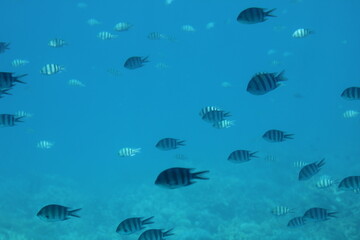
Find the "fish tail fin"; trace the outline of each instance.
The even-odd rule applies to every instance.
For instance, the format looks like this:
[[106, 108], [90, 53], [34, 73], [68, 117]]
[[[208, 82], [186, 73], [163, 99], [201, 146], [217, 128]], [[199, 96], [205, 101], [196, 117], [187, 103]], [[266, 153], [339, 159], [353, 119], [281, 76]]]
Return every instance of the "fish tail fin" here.
[[317, 164], [318, 169], [319, 168], [323, 166], [324, 164], [325, 166], [325, 159], [320, 160]]
[[232, 116], [230, 112], [224, 112], [224, 116], [227, 117], [231, 117]]
[[26, 84], [26, 82], [24, 82], [18, 79], [26, 76], [29, 74], [24, 74], [22, 75], [18, 76], [14, 79], [14, 83], [15, 82]]
[[152, 224], [155, 222], [151, 221], [154, 217], [153, 215], [152, 217], [150, 217], [146, 219], [141, 221], [141, 222], [143, 225], [148, 224]]
[[22, 119], [23, 118], [26, 116], [21, 116], [19, 117], [15, 117], [15, 122], [23, 122]]
[[164, 237], [173, 235], [175, 234], [170, 231], [173, 231], [173, 228], [172, 228], [168, 230], [164, 232], [163, 231], [163, 235]]
[[326, 215], [328, 215], [328, 217], [332, 217], [337, 218], [336, 214], [339, 212], [330, 212]]
[[250, 155], [250, 157], [253, 157], [257, 158], [259, 157], [254, 155], [258, 153], [258, 151], [255, 152], [251, 152]]
[[276, 77], [276, 81], [279, 82], [283, 81], [287, 81], [287, 78], [284, 76], [285, 70], [281, 71]]
[[196, 172], [191, 174], [192, 179], [197, 179], [206, 180], [210, 179], [207, 177], [201, 176], [202, 174], [209, 173], [209, 172], [207, 169], [206, 171]]
[[181, 140], [183, 141], [177, 141], [177, 145], [184, 146], [185, 146], [185, 140]]
[[289, 139], [295, 139], [293, 138], [294, 134], [286, 134], [285, 133], [284, 138]]
[[272, 9], [268, 11], [265, 12], [266, 16], [273, 17], [278, 17], [276, 16], [271, 14], [272, 12], [276, 10], [276, 8]]
[[80, 208], [78, 209], [77, 209], [69, 211], [69, 216], [71, 216], [79, 218], [81, 217], [78, 215], [77, 216], [77, 212], [81, 210], [81, 208]]
[[149, 62], [148, 58], [150, 57], [148, 56], [144, 57], [143, 57], [141, 61], [144, 62]]

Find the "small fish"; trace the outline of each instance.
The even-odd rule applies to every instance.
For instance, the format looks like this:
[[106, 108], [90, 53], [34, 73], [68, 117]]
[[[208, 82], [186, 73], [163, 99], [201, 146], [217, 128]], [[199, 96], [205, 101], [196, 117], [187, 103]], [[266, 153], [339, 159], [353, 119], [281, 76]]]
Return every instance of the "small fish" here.
[[175, 159], [182, 160], [186, 160], [189, 158], [185, 155], [180, 153], [178, 155], [177, 153], [174, 157]]
[[195, 32], [196, 31], [194, 27], [190, 25], [184, 25], [180, 28], [184, 31], [189, 32]]
[[134, 56], [129, 58], [125, 61], [124, 66], [125, 68], [133, 70], [139, 68], [145, 65], [143, 63], [149, 62], [148, 59], [148, 57], [144, 57]]
[[4, 53], [6, 50], [11, 49], [9, 47], [10, 43], [2, 42], [0, 42], [0, 53]]
[[25, 74], [18, 76], [13, 76], [13, 73], [9, 72], [0, 72], [0, 89], [4, 89], [2, 90], [13, 88], [11, 87], [15, 86], [15, 83], [20, 83], [25, 84], [25, 82], [21, 81], [20, 78], [21, 78], [28, 75], [26, 74]]
[[230, 128], [230, 127], [234, 126], [235, 122], [236, 121], [230, 120], [225, 120], [227, 119], [223, 120], [215, 123], [214, 122], [212, 126], [215, 128], [220, 129]]
[[115, 35], [111, 33], [106, 31], [101, 31], [103, 32], [99, 32], [97, 36], [99, 38], [102, 40], [109, 40], [114, 39], [118, 37], [118, 35]]
[[330, 212], [326, 209], [322, 208], [311, 208], [305, 212], [303, 216], [303, 218], [305, 218], [308, 220], [317, 221], [317, 222], [329, 220], [331, 216], [332, 217], [336, 217], [337, 212]]
[[258, 152], [251, 152], [247, 150], [235, 150], [228, 156], [228, 160], [235, 163], [241, 163], [246, 162], [252, 160], [252, 158], [258, 158], [258, 157], [254, 155]]
[[229, 117], [232, 115], [228, 112], [227, 112], [220, 110], [212, 110], [203, 115], [202, 118], [205, 121], [211, 123], [216, 123], [222, 121], [227, 117]]
[[353, 110], [348, 110], [343, 113], [343, 117], [349, 119], [349, 118], [353, 118], [358, 116], [360, 112]]
[[282, 142], [288, 139], [293, 139], [293, 135], [295, 134], [286, 134], [285, 132], [278, 130], [273, 129], [265, 132], [262, 137], [267, 141], [270, 142]]
[[160, 70], [168, 69], [169, 67], [170, 66], [165, 63], [159, 62], [161, 63], [158, 63], [154, 66], [158, 69], [162, 69]]
[[254, 95], [263, 95], [275, 89], [280, 86], [280, 82], [288, 80], [284, 77], [284, 72], [283, 70], [280, 74], [274, 73], [258, 73], [252, 77], [248, 84], [247, 89], [248, 92]]
[[313, 33], [315, 32], [309, 29], [300, 28], [300, 29], [295, 30], [292, 35], [293, 38], [303, 38], [311, 34], [315, 34]]
[[166, 231], [165, 231], [162, 229], [150, 229], [145, 231], [139, 236], [138, 240], [165, 240], [165, 236], [166, 237], [173, 235], [175, 234], [170, 232], [174, 229], [170, 229]]
[[312, 163], [304, 166], [300, 171], [298, 177], [299, 181], [307, 180], [309, 179], [318, 173], [323, 165], [325, 164], [325, 159], [320, 160], [322, 161]]
[[92, 19], [88, 19], [87, 22], [88, 25], [93, 26], [101, 24], [102, 23], [97, 20], [98, 19], [90, 18]]
[[147, 36], [148, 39], [152, 40], [156, 40], [165, 39], [167, 38], [166, 35], [158, 32], [150, 32]]
[[303, 161], [295, 161], [293, 164], [294, 167], [297, 168], [302, 168], [307, 165], [308, 165], [308, 163]]
[[24, 117], [17, 117], [13, 114], [0, 114], [0, 128], [1, 126], [6, 127], [10, 127], [15, 126], [17, 122], [22, 122], [22, 118]]
[[298, 227], [302, 226], [306, 224], [306, 219], [302, 217], [294, 217], [296, 218], [292, 218], [288, 223], [287, 226], [292, 228], [297, 227]]
[[68, 44], [67, 43], [65, 40], [56, 38], [54, 39], [53, 39], [48, 42], [48, 46], [55, 48], [59, 48], [64, 46]]
[[160, 140], [159, 140], [157, 144], [154, 146], [157, 148], [164, 151], [176, 149], [181, 146], [185, 146], [185, 140], [181, 140], [172, 138], [164, 138]]
[[356, 193], [360, 193], [360, 176], [350, 176], [345, 178], [339, 183], [338, 188], [342, 190], [350, 190]]
[[265, 161], [270, 163], [274, 163], [278, 161], [277, 157], [273, 155], [266, 155], [264, 159]]
[[126, 148], [122, 148], [118, 151], [118, 155], [121, 157], [130, 157], [134, 156], [139, 153], [140, 153], [141, 149], [142, 148], [134, 148], [124, 147]]
[[54, 143], [44, 140], [40, 141], [37, 143], [37, 148], [42, 149], [49, 149], [53, 147]]
[[163, 171], [159, 174], [155, 181], [155, 185], [170, 189], [174, 189], [183, 187], [188, 186], [195, 183], [194, 179], [206, 180], [210, 179], [201, 175], [207, 173], [210, 171], [191, 172], [194, 170], [191, 168], [171, 168]]
[[266, 8], [262, 8], [252, 7], [253, 8], [248, 8], [244, 10], [238, 15], [237, 20], [238, 22], [246, 24], [254, 24], [263, 22], [267, 20], [266, 16], [267, 17], [277, 17], [273, 15], [271, 13], [277, 9], [272, 9], [268, 11], [264, 11], [266, 10]]
[[131, 234], [142, 230], [145, 229], [145, 225], [149, 224], [153, 224], [152, 219], [155, 217], [149, 217], [151, 218], [144, 219], [141, 217], [136, 217], [134, 218], [128, 218], [122, 221], [118, 226], [116, 230], [117, 233], [124, 235]]
[[219, 107], [213, 106], [207, 106], [203, 108], [202, 108], [200, 112], [199, 113], [200, 117], [202, 117], [209, 112], [214, 111], [222, 111]]
[[37, 216], [42, 220], [48, 222], [52, 222], [63, 221], [69, 219], [70, 216], [79, 218], [80, 216], [77, 215], [77, 212], [81, 210], [81, 208], [73, 210], [69, 210], [69, 208], [64, 206], [53, 204], [43, 207], [37, 214]]
[[33, 116], [33, 114], [26, 112], [22, 110], [17, 111], [15, 114], [14, 114], [16, 118], [29, 118]]
[[133, 25], [127, 22], [121, 22], [117, 23], [114, 27], [114, 30], [117, 31], [121, 32], [122, 31], [128, 31], [132, 26], [133, 28]]
[[53, 74], [59, 73], [65, 70], [65, 67], [60, 65], [54, 64], [47, 64], [41, 68], [40, 73], [44, 75], [50, 76], [51, 75], [55, 75]]
[[333, 179], [328, 176], [324, 175], [325, 176], [321, 176], [317, 182], [315, 184], [316, 187], [320, 189], [323, 189], [328, 188], [332, 186], [337, 183], [337, 181]]
[[110, 68], [106, 70], [107, 72], [111, 74], [111, 75], [115, 77], [119, 77], [123, 75], [122, 74], [120, 70], [115, 68]]
[[281, 206], [277, 206], [275, 207], [271, 210], [271, 213], [276, 216], [283, 216], [289, 213], [293, 213], [294, 212], [293, 209], [287, 208], [289, 207]]
[[360, 100], [360, 87], [350, 87], [346, 89], [342, 92], [341, 97], [348, 100]]
[[14, 59], [11, 63], [13, 67], [20, 67], [25, 65], [29, 63], [29, 62], [28, 60], [20, 59]]
[[68, 81], [68, 85], [72, 86], [85, 87], [85, 85], [80, 81], [76, 79], [71, 79]]

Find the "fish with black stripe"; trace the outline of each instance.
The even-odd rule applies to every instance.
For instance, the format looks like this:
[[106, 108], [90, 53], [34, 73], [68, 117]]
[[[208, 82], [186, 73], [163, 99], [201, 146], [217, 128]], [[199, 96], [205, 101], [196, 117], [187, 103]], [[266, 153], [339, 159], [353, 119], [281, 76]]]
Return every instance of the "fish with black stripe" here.
[[47, 76], [53, 75], [57, 73], [61, 72], [65, 70], [65, 67], [57, 64], [47, 64], [41, 68], [40, 73], [44, 75], [49, 75]]
[[287, 226], [293, 228], [302, 226], [306, 224], [306, 219], [302, 217], [294, 217], [296, 218], [292, 218], [288, 223]]
[[329, 210], [322, 208], [311, 208], [305, 212], [303, 216], [303, 218], [305, 218], [313, 221], [317, 221], [317, 222], [329, 220], [331, 217], [335, 218], [337, 213], [338, 212], [329, 212]]
[[345, 178], [339, 183], [338, 188], [342, 190], [350, 190], [356, 193], [360, 193], [360, 176], [350, 176]]
[[247, 91], [252, 94], [255, 95], [263, 95], [275, 89], [281, 85], [280, 82], [285, 81], [288, 79], [284, 77], [284, 71], [283, 71], [278, 74], [276, 73], [258, 73], [253, 76], [249, 82], [247, 87]]
[[191, 172], [195, 169], [189, 168], [180, 168], [176, 167], [174, 168], [166, 169], [159, 174], [155, 181], [155, 185], [170, 189], [174, 189], [183, 187], [191, 185], [195, 183], [194, 179], [206, 180], [210, 179], [201, 175], [209, 172], [208, 170], [204, 171], [196, 172]]
[[18, 79], [26, 76], [28, 75], [26, 74], [25, 74], [18, 76], [13, 76], [13, 73], [9, 72], [0, 72], [0, 89], [9, 89], [16, 85], [15, 84], [15, 83], [19, 83], [26, 84], [26, 83]]
[[9, 47], [10, 43], [2, 42], [0, 42], [0, 53], [4, 53], [5, 51], [11, 49]]
[[331, 177], [324, 175], [325, 176], [321, 176], [319, 180], [315, 183], [315, 186], [320, 189], [324, 189], [329, 188], [334, 185], [338, 183], [338, 181], [334, 179], [331, 178]]
[[267, 141], [270, 142], [282, 142], [288, 139], [293, 139], [293, 135], [295, 134], [288, 134], [283, 131], [279, 130], [272, 129], [265, 132], [262, 137]]
[[176, 149], [181, 146], [185, 146], [185, 140], [181, 140], [172, 138], [164, 138], [160, 140], [159, 140], [157, 144], [154, 146], [157, 148], [164, 151]]
[[56, 38], [54, 39], [53, 39], [48, 42], [48, 46], [55, 48], [59, 48], [64, 46], [68, 44], [67, 43], [65, 40], [57, 38]]
[[295, 30], [293, 34], [292, 35], [293, 38], [303, 38], [309, 35], [314, 33], [315, 32], [309, 29], [301, 28], [296, 30]]
[[131, 234], [142, 230], [145, 229], [145, 225], [155, 223], [151, 220], [155, 217], [152, 216], [152, 217], [145, 219], [142, 218], [144, 217], [140, 217], [128, 218], [122, 221], [118, 226], [116, 230], [117, 233], [127, 235], [127, 234]]
[[254, 24], [263, 22], [267, 20], [266, 16], [267, 17], [277, 17], [273, 15], [272, 16], [272, 12], [276, 10], [276, 8], [268, 11], [266, 11], [266, 8], [251, 7], [244, 10], [238, 15], [237, 20], [238, 22], [246, 24]]
[[249, 161], [253, 158], [258, 158], [258, 157], [254, 155], [258, 152], [251, 152], [247, 150], [235, 150], [228, 156], [228, 160], [235, 163], [241, 163]]
[[124, 67], [131, 70], [139, 68], [144, 66], [144, 63], [149, 62], [147, 57], [134, 56], [127, 59], [124, 64]]
[[165, 231], [162, 229], [150, 229], [145, 231], [139, 236], [138, 240], [165, 240], [165, 237], [167, 237], [175, 234], [171, 232], [174, 229], [170, 229], [166, 231]]
[[43, 207], [37, 214], [37, 216], [42, 220], [48, 222], [53, 222], [62, 221], [70, 219], [70, 217], [75, 217], [79, 218], [80, 216], [76, 213], [81, 210], [81, 208], [72, 210], [71, 211], [69, 207], [53, 204]]
[[22, 122], [22, 120], [20, 120], [24, 117], [17, 117], [13, 114], [0, 114], [0, 127], [2, 126], [6, 127], [10, 127], [15, 126], [17, 122]]
[[360, 100], [360, 87], [350, 87], [348, 88], [347, 88], [342, 92], [341, 97], [348, 100]]
[[209, 112], [214, 111], [221, 111], [222, 109], [218, 107], [214, 106], [207, 106], [203, 108], [202, 108], [200, 112], [199, 113], [200, 117], [202, 117]]
[[285, 206], [277, 206], [275, 207], [271, 210], [271, 213], [276, 216], [283, 216], [289, 213], [294, 213], [294, 209], [291, 209]]
[[227, 112], [220, 110], [212, 110], [203, 115], [202, 118], [205, 121], [213, 124], [224, 120], [226, 117], [230, 117], [232, 115], [228, 112]]
[[325, 164], [325, 159], [323, 159], [317, 162], [314, 162], [310, 164], [306, 165], [300, 170], [299, 175], [298, 177], [299, 181], [307, 180], [309, 179], [318, 173], [323, 165]]

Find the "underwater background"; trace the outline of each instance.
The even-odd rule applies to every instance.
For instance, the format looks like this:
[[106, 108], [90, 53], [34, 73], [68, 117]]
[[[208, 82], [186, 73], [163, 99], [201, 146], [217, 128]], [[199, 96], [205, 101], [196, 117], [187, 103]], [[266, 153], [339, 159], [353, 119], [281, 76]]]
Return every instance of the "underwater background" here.
[[[0, 54], [0, 71], [17, 75], [28, 74], [10, 90], [12, 95], [4, 95], [0, 100], [0, 113], [13, 114], [18, 111], [29, 113], [16, 126], [0, 128], [0, 240], [137, 239], [139, 234], [121, 236], [115, 232], [117, 225], [127, 217], [154, 217], [154, 228], [173, 229], [175, 234], [165, 239], [196, 240], [244, 240], [267, 239], [360, 240], [360, 202], [358, 193], [339, 191], [336, 186], [318, 190], [316, 183], [323, 174], [339, 181], [348, 176], [360, 175], [360, 119], [358, 115], [343, 117], [346, 110], [360, 111], [359, 101], [347, 101], [339, 96], [346, 87], [359, 86], [360, 25], [359, 2], [355, 0], [284, 0], [262, 1], [210, 0], [158, 0], [50, 1], [1, 0], [0, 42], [10, 42], [9, 49]], [[153, 184], [160, 171], [173, 167], [193, 168], [200, 171], [209, 170], [209, 179], [181, 189], [164, 189]], [[249, 80], [258, 72], [279, 72], [284, 71], [288, 80], [264, 96], [254, 96], [245, 90]], [[82, 217], [54, 223], [43, 222], [35, 214], [48, 203], [83, 209], [78, 214]], [[336, 218], [295, 228], [287, 227], [288, 221], [313, 207], [322, 207], [338, 213]], [[216, 106], [229, 112], [235, 125], [218, 130], [200, 118], [199, 111], [206, 106]], [[274, 16], [259, 24], [242, 24], [235, 20], [240, 12], [249, 7], [275, 8]], [[308, 163], [319, 161], [325, 157], [327, 163], [316, 176], [305, 182], [298, 180], [299, 168], [294, 167], [294, 162], [302, 161]], [[230, 153], [238, 148], [257, 152], [258, 158], [237, 165], [227, 160]], [[268, 129], [279, 129], [294, 134], [294, 139], [271, 144], [261, 137]], [[186, 145], [170, 151], [161, 151], [154, 146], [160, 139], [168, 137], [185, 140]], [[149, 57], [141, 68], [131, 70], [124, 67], [124, 62], [131, 56]], [[49, 76], [39, 73], [45, 64], [57, 64], [65, 67], [63, 71]], [[118, 150], [125, 147], [142, 148], [135, 156], [119, 157]], [[286, 206], [295, 210], [283, 216], [274, 216], [270, 211], [277, 206]], [[291, 36], [298, 28], [311, 28], [315, 33], [298, 39]], [[47, 44], [52, 39], [64, 39], [68, 44], [54, 49]], [[120, 22], [132, 23], [127, 31], [115, 31], [114, 26]], [[117, 36], [112, 39], [102, 39], [97, 36], [103, 30]], [[13, 59], [26, 59], [29, 63], [14, 67]], [[78, 79], [84, 86], [69, 86], [70, 79]], [[53, 144], [47, 149], [37, 145], [41, 140]], [[154, 32], [164, 34], [157, 39], [151, 39], [148, 34]]]

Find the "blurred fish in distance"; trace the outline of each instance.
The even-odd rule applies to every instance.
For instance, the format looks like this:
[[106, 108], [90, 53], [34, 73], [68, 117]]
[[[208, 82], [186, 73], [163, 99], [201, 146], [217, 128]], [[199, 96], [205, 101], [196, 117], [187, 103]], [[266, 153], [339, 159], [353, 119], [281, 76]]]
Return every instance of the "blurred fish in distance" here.
[[42, 140], [37, 143], [37, 148], [42, 149], [51, 149], [54, 145], [54, 143], [46, 140]]
[[29, 63], [29, 61], [24, 59], [14, 59], [11, 63], [12, 66], [15, 67], [19, 67], [24, 66]]
[[290, 213], [294, 213], [294, 209], [291, 209], [285, 206], [278, 206], [274, 207], [271, 211], [272, 214], [276, 216], [282, 216], [286, 215]]
[[73, 86], [81, 87], [85, 87], [85, 85], [79, 80], [75, 79], [71, 79], [68, 81], [68, 85]]
[[235, 121], [233, 120], [229, 120], [225, 119], [223, 120], [222, 120], [218, 122], [213, 123], [213, 125], [212, 125], [214, 128], [221, 129], [229, 128], [235, 125]]
[[53, 39], [48, 42], [48, 46], [55, 48], [59, 48], [64, 46], [67, 45], [68, 45], [66, 41], [62, 39], [56, 38], [54, 39]]
[[102, 23], [96, 19], [92, 18], [91, 18], [87, 20], [87, 24], [91, 26], [94, 26], [99, 25]]
[[347, 110], [343, 113], [343, 117], [347, 119], [356, 117], [358, 116], [360, 112], [355, 110]]
[[124, 31], [128, 31], [129, 29], [133, 27], [133, 25], [127, 22], [120, 22], [118, 23], [114, 26], [114, 30], [120, 32]]
[[215, 23], [214, 22], [210, 22], [206, 24], [206, 29], [209, 30], [214, 28], [215, 27]]
[[9, 47], [10, 43], [2, 42], [0, 42], [0, 53], [4, 53], [5, 51], [11, 49]]
[[196, 31], [194, 27], [191, 25], [182, 25], [181, 29], [186, 32], [195, 32]]
[[18, 110], [20, 111], [15, 112], [15, 114], [14, 114], [16, 118], [28, 118], [33, 117], [33, 114], [31, 113], [26, 112], [22, 110]]
[[104, 40], [109, 40], [118, 38], [118, 35], [115, 35], [111, 33], [106, 31], [101, 31], [103, 32], [99, 32], [97, 36], [99, 39]]

